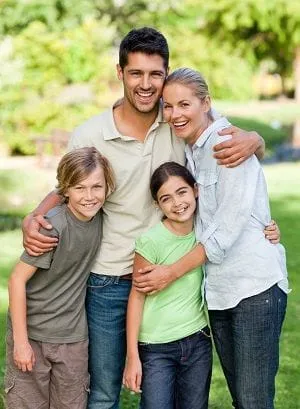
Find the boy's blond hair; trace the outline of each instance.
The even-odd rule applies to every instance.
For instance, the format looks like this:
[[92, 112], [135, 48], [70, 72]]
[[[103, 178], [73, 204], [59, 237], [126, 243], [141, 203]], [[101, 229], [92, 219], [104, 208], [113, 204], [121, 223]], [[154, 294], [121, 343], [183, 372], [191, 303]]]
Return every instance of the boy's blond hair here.
[[58, 165], [57, 172], [57, 179], [58, 183], [57, 188], [57, 193], [66, 199], [67, 199], [65, 195], [68, 188], [72, 187], [79, 183], [88, 176], [91, 172], [95, 170], [98, 166], [103, 169], [106, 187], [105, 192], [106, 197], [115, 190], [115, 179], [113, 170], [108, 160], [94, 147], [85, 147], [83, 148], [75, 149], [63, 156]]

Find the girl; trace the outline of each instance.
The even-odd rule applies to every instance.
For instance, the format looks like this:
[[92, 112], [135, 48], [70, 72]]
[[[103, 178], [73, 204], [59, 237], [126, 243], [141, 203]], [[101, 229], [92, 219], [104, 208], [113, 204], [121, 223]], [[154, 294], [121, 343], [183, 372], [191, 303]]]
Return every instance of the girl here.
[[198, 262], [202, 262], [207, 256], [206, 271], [206, 294], [213, 337], [235, 408], [244, 409], [274, 409], [275, 377], [278, 369], [279, 355], [279, 339], [285, 314], [288, 288], [284, 249], [280, 244], [274, 245], [264, 238], [263, 227], [270, 222], [270, 213], [266, 185], [262, 169], [254, 155], [239, 166], [231, 169], [219, 166], [213, 155], [213, 145], [225, 139], [218, 136], [218, 131], [228, 126], [229, 122], [224, 118], [214, 119], [211, 113], [211, 103], [207, 85], [202, 76], [194, 70], [183, 68], [175, 71], [167, 78], [163, 94], [164, 102], [164, 116], [178, 137], [186, 141], [186, 154], [188, 166], [195, 178], [200, 192], [195, 226], [197, 239]]
[[[161, 292], [146, 296], [132, 287], [129, 299], [127, 317], [127, 361], [123, 379], [125, 386], [138, 393], [142, 383], [141, 408], [146, 409], [174, 409], [175, 404], [182, 409], [204, 409], [208, 407], [208, 397], [210, 384], [212, 359], [211, 352], [211, 339], [204, 311], [203, 280], [202, 268], [198, 267], [188, 273]], [[139, 269], [151, 264], [170, 264], [179, 259], [196, 245], [195, 235], [193, 229], [193, 218], [196, 207], [197, 191], [194, 178], [186, 168], [174, 162], [167, 162], [157, 168], [151, 179], [150, 186], [152, 197], [164, 215], [163, 220], [141, 236], [136, 242], [134, 265], [134, 275]]]
[[57, 173], [58, 191], [65, 199], [65, 203], [48, 211], [47, 218], [53, 229], [43, 233], [60, 238], [56, 249], [37, 257], [31, 257], [25, 251], [13, 271], [9, 281], [9, 306], [7, 340], [7, 362], [5, 384], [7, 395], [7, 409], [49, 408], [54, 409], [86, 409], [89, 384], [88, 366], [88, 339], [86, 317], [84, 305], [87, 279], [100, 242], [101, 220], [100, 210], [107, 195], [114, 190], [114, 177], [108, 161], [94, 148], [81, 148], [66, 154], [59, 163]]

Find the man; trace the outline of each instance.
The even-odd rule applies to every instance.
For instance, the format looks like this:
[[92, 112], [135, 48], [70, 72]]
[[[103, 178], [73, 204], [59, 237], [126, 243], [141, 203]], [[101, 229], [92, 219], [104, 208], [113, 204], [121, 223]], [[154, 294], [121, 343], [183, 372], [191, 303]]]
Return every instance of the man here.
[[[110, 160], [116, 175], [116, 191], [108, 198], [103, 207], [103, 240], [89, 279], [86, 303], [89, 326], [90, 350], [89, 367], [91, 378], [91, 391], [89, 399], [88, 409], [118, 409], [122, 375], [125, 358], [125, 320], [127, 301], [131, 285], [132, 264], [135, 238], [157, 222], [161, 216], [153, 206], [149, 190], [149, 179], [154, 169], [164, 162], [173, 160], [184, 164], [184, 152], [182, 144], [178, 141], [162, 118], [160, 99], [165, 78], [168, 72], [169, 52], [166, 40], [162, 34], [150, 27], [130, 31], [121, 42], [117, 70], [118, 77], [123, 83], [124, 97], [109, 110], [88, 120], [74, 131], [69, 145], [70, 149], [86, 146], [94, 146]], [[237, 165], [256, 150], [264, 151], [263, 140], [255, 133], [246, 133], [232, 126], [222, 134], [230, 133], [237, 137], [218, 145], [216, 157], [226, 165]], [[48, 227], [41, 215], [61, 200], [52, 192], [24, 222], [24, 244], [28, 252], [33, 255], [49, 250], [55, 245], [55, 239], [46, 238], [38, 232], [39, 226]], [[152, 274], [152, 291], [155, 279]], [[176, 278], [169, 277], [168, 283]], [[162, 288], [161, 279], [158, 288]]]

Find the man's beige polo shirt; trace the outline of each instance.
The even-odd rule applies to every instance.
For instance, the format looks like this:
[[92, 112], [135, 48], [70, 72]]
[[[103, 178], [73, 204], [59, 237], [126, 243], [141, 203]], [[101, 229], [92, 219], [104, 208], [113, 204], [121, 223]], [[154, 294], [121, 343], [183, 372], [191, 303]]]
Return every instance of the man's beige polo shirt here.
[[103, 221], [103, 232], [101, 245], [92, 270], [95, 273], [109, 275], [124, 275], [132, 272], [135, 239], [143, 232], [148, 229], [160, 220], [161, 214], [155, 207], [150, 193], [149, 184], [152, 173], [160, 164], [172, 160], [184, 164], [184, 145], [172, 133], [167, 123], [163, 122], [161, 111], [147, 134], [145, 141], [141, 142], [131, 137], [122, 135], [118, 131], [115, 125], [113, 115], [113, 108], [93, 117], [74, 130], [69, 145], [69, 150], [86, 146], [94, 146], [111, 162], [116, 176], [116, 191], [108, 197], [103, 207], [104, 214]]

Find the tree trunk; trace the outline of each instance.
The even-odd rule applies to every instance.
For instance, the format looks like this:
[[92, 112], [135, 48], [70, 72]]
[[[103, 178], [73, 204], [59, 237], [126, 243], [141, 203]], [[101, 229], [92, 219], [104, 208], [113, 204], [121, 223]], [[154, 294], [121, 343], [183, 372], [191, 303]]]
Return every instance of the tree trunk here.
[[[296, 47], [294, 65], [295, 93], [295, 99], [296, 103], [300, 104], [300, 46]], [[300, 148], [300, 119], [299, 119], [294, 123], [293, 135], [292, 146], [296, 148]]]

